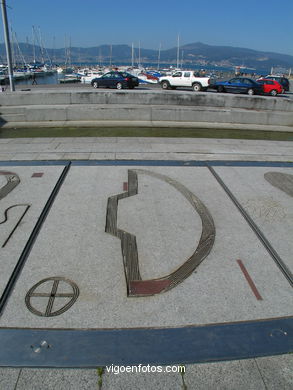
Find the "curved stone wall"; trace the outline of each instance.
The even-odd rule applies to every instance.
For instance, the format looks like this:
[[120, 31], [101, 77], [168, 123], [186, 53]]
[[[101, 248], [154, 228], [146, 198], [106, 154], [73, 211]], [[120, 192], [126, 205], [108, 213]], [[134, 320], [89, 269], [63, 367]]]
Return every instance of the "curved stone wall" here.
[[118, 91], [114, 90], [72, 89], [60, 90], [43, 90], [8, 92], [0, 94], [1, 114], [2, 123], [19, 122], [93, 121], [133, 121], [164, 124], [165, 122], [194, 123], [201, 122], [247, 124], [281, 126], [293, 126], [293, 99], [281, 97], [237, 95], [208, 92], [195, 93], [191, 91], [129, 90]]

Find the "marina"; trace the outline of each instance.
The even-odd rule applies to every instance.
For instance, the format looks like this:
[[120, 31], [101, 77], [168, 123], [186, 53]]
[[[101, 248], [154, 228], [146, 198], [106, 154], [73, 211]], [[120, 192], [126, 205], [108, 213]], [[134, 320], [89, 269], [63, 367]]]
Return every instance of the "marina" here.
[[[163, 66], [158, 69], [155, 64], [146, 64], [140, 67], [121, 65], [106, 66], [88, 65], [75, 65], [70, 67], [64, 66], [60, 67], [38, 66], [33, 67], [33, 63], [25, 68], [18, 68], [13, 71], [13, 77], [16, 85], [26, 85], [37, 84], [46, 85], [65, 83], [76, 83], [80, 81], [83, 84], [90, 84], [93, 79], [99, 77], [112, 70], [117, 70], [130, 73], [132, 75], [139, 78], [140, 84], [157, 84], [160, 76], [165, 75], [170, 75], [179, 69], [169, 64], [160, 64]], [[193, 66], [190, 69], [207, 74], [216, 79], [220, 79], [232, 77], [239, 71], [239, 67], [235, 68], [216, 67], [212, 69]], [[6, 65], [2, 65], [0, 69], [0, 84], [7, 87], [9, 84]], [[242, 72], [250, 77], [259, 77], [262, 72], [250, 69], [241, 69]], [[181, 70], [185, 70], [184, 66]]]

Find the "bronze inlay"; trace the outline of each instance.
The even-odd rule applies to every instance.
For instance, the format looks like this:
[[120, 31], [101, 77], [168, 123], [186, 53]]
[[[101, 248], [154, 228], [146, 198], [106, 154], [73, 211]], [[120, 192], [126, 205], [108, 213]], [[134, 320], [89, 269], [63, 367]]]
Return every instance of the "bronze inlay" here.
[[[77, 299], [79, 295], [79, 289], [77, 285], [72, 281], [68, 279], [61, 277], [51, 277], [42, 280], [36, 284], [30, 289], [26, 295], [25, 300], [26, 305], [29, 310], [34, 314], [39, 316], [46, 317], [58, 316], [66, 311], [74, 304]], [[44, 310], [42, 311], [35, 309], [31, 303], [31, 297], [37, 297], [40, 299], [47, 298], [43, 300], [44, 302]], [[54, 311], [53, 310], [54, 301], [59, 298], [71, 298], [61, 309]], [[52, 286], [50, 291], [46, 292], [37, 291], [37, 288], [41, 285], [49, 282], [53, 282]], [[59, 287], [65, 283], [70, 285], [73, 291], [68, 293], [58, 291], [63, 289]]]
[[[141, 169], [135, 170], [128, 170], [128, 191], [108, 198], [106, 221], [106, 226], [105, 231], [117, 237], [121, 240], [121, 247], [128, 293], [128, 296], [145, 296], [152, 295], [169, 290], [184, 280], [193, 273], [196, 268], [210, 252], [214, 243], [215, 237], [215, 227], [212, 217], [203, 202], [179, 182], [167, 176]], [[179, 191], [188, 201], [199, 215], [202, 222], [202, 232], [199, 243], [194, 253], [176, 270], [168, 275], [160, 278], [143, 281], [140, 275], [138, 254], [136, 240], [135, 236], [117, 227], [117, 213], [119, 200], [125, 198], [138, 194], [138, 174], [142, 174], [157, 178], [169, 184]]]
[[6, 178], [7, 182], [0, 190], [0, 200], [7, 196], [20, 182], [19, 176], [16, 174], [12, 172], [4, 171], [0, 171], [0, 175], [4, 175]]

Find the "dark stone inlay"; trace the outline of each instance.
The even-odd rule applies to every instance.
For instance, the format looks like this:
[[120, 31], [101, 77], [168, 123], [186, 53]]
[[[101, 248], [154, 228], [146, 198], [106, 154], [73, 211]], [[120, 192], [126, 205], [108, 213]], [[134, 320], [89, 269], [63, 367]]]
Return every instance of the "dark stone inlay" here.
[[34, 178], [38, 178], [43, 176], [45, 174], [42, 172], [37, 172], [33, 173], [31, 177]]
[[[108, 198], [106, 221], [105, 231], [117, 237], [121, 240], [121, 246], [127, 286], [128, 296], [146, 296], [166, 291], [176, 286], [189, 276], [211, 251], [215, 238], [215, 227], [212, 217], [203, 202], [179, 182], [167, 176], [141, 169], [128, 170], [128, 191]], [[184, 196], [199, 215], [202, 222], [202, 234], [198, 245], [192, 256], [188, 259], [176, 270], [170, 274], [160, 278], [147, 281], [142, 281], [139, 270], [139, 263], [136, 240], [135, 236], [117, 227], [117, 218], [118, 204], [119, 200], [125, 198], [138, 194], [138, 174], [142, 174], [154, 177], [167, 183], [175, 188]], [[141, 281], [142, 283], [132, 284], [137, 281]], [[159, 288], [159, 282], [166, 282], [162, 283]]]
[[290, 196], [293, 197], [293, 175], [291, 174], [284, 173], [280, 172], [268, 172], [264, 174], [264, 177], [270, 184], [284, 192]]
[[132, 296], [139, 296], [152, 295], [160, 293], [169, 286], [171, 282], [170, 281], [166, 279], [167, 280], [148, 280], [134, 281], [130, 281], [129, 286], [129, 295]]
[[247, 282], [251, 289], [257, 300], [261, 300], [263, 299], [258, 290], [256, 286], [246, 268], [242, 261], [243, 260], [238, 259], [237, 262]]
[[0, 171], [0, 175], [4, 175], [6, 178], [7, 182], [5, 185], [0, 188], [0, 200], [7, 196], [20, 182], [20, 178], [19, 177], [16, 173], [5, 171]]

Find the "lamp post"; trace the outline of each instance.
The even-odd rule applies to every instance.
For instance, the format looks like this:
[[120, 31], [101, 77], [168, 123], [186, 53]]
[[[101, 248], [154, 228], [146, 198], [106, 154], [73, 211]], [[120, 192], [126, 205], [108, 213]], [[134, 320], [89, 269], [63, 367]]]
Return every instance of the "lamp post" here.
[[1, 0], [2, 16], [3, 22], [4, 34], [6, 50], [8, 69], [8, 73], [10, 85], [10, 89], [11, 91], [15, 91], [13, 76], [13, 72], [11, 55], [11, 51], [9, 35], [6, 6], [6, 0]]

